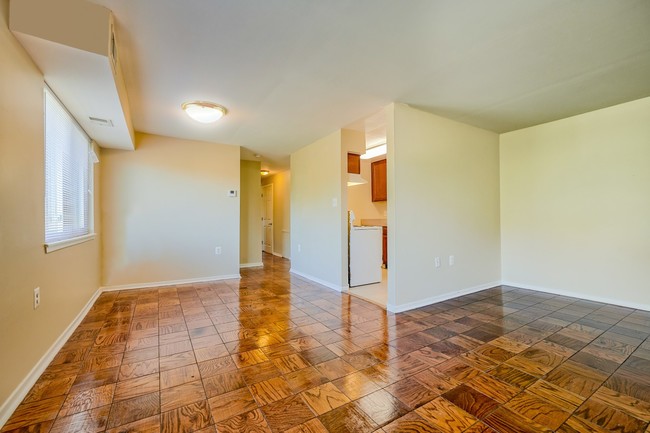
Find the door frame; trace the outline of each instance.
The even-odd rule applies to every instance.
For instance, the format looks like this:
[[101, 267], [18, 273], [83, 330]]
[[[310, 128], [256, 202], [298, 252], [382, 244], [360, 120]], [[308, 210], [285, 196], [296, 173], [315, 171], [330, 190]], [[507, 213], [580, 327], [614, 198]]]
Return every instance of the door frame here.
[[266, 215], [263, 213], [261, 217], [262, 221], [262, 251], [267, 253], [274, 254], [274, 193], [273, 184], [271, 183], [266, 185], [262, 185], [262, 197], [261, 195], [262, 204], [261, 208], [262, 212], [266, 211], [265, 192], [270, 193], [271, 211], [271, 221], [272, 223], [270, 231], [270, 243], [269, 247], [270, 251], [266, 251], [266, 247], [265, 238], [266, 234], [265, 232], [266, 228], [264, 220]]

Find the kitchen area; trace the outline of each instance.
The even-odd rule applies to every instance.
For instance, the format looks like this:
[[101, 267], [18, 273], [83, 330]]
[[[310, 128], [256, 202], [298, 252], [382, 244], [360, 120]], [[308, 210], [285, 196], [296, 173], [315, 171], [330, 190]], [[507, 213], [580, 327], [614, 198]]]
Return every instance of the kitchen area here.
[[388, 264], [388, 235], [387, 212], [386, 139], [384, 127], [378, 126], [366, 132], [365, 153], [361, 154], [349, 152], [347, 157], [348, 179], [348, 192], [349, 262], [349, 293], [383, 307], [387, 306]]

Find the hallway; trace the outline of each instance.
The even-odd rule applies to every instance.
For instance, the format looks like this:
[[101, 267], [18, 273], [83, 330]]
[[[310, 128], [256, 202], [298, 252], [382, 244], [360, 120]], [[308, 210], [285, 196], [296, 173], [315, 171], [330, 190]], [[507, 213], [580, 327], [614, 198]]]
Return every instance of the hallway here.
[[289, 261], [265, 253], [264, 268], [242, 269], [240, 280], [104, 293], [5, 426], [2, 432], [240, 432], [244, 431], [303, 432], [457, 432], [489, 432], [592, 431], [649, 432], [650, 412], [650, 313], [626, 308], [507, 287], [495, 288], [396, 315], [363, 300], [325, 288], [289, 274]]

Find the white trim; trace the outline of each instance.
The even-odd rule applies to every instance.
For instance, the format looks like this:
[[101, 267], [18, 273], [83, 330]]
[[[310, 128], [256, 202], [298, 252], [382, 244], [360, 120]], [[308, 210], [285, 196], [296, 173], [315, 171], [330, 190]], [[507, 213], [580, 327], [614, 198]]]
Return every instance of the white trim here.
[[215, 281], [233, 279], [241, 279], [241, 274], [233, 274], [231, 275], [227, 275], [204, 277], [185, 279], [164, 281], [139, 283], [118, 285], [105, 286], [101, 287], [101, 291], [109, 291], [126, 290], [143, 288], [162, 287], [166, 286], [186, 284]]
[[605, 297], [590, 295], [590, 294], [543, 287], [522, 283], [518, 283], [506, 281], [502, 281], [502, 285], [512, 286], [513, 287], [537, 291], [546, 293], [575, 298], [582, 300], [587, 300], [596, 302], [609, 304], [647, 311], [650, 311], [650, 304], [644, 304]]
[[45, 248], [45, 253], [49, 253], [71, 246], [89, 241], [94, 240], [96, 233], [91, 233], [85, 235], [73, 238], [60, 241], [52, 242], [44, 244]]
[[274, 251], [271, 253], [275, 256], [283, 258], [281, 257], [283, 257], [282, 254], [278, 253]]
[[339, 292], [344, 292], [348, 290], [348, 285], [340, 286], [313, 276], [301, 272], [291, 268], [289, 272], [298, 276], [302, 277], [329, 288]]
[[0, 407], [0, 429], [2, 428], [29, 392], [38, 379], [64, 345], [87, 314], [101, 293], [102, 289], [97, 289], [86, 304], [74, 319], [41, 358], [32, 369]]
[[257, 263], [246, 263], [240, 264], [240, 268], [245, 268], [258, 267], [262, 267], [264, 263], [260, 262], [255, 262]]
[[388, 303], [386, 307], [387, 311], [394, 313], [398, 313], [426, 306], [461, 296], [492, 288], [503, 284], [499, 281], [495, 281], [468, 288], [442, 294], [403, 304], [396, 305]]

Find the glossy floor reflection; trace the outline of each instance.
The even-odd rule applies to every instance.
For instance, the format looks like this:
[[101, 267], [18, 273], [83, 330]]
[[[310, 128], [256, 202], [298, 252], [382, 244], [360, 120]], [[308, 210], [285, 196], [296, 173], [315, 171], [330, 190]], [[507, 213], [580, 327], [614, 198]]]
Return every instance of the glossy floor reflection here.
[[650, 313], [625, 308], [508, 287], [494, 288], [398, 315], [388, 314], [376, 305], [311, 283], [288, 273], [289, 261], [266, 255], [264, 269], [242, 269], [242, 280], [104, 293], [1, 431], [30, 432], [379, 432], [650, 432]]

